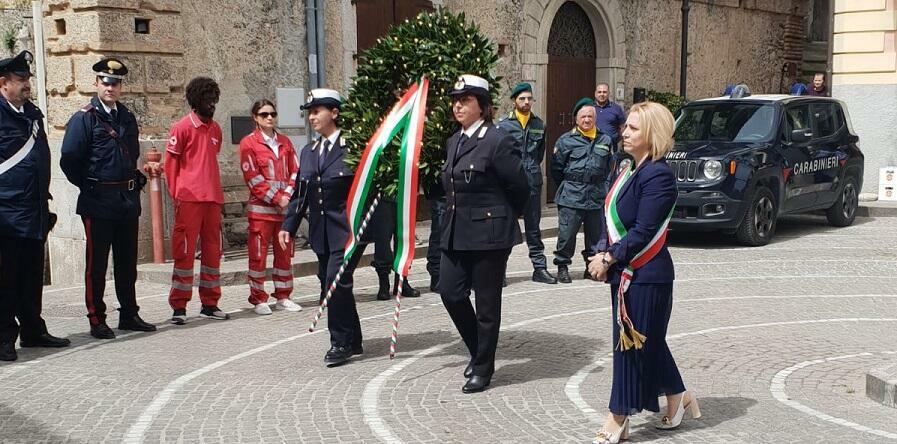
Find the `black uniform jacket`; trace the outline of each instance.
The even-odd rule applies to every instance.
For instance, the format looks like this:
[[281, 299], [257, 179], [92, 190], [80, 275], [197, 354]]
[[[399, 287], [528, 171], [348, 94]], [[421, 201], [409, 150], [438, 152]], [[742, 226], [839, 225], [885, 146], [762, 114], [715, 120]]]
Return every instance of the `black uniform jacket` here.
[[323, 147], [323, 138], [308, 145], [301, 152], [299, 162], [299, 175], [297, 181], [297, 190], [293, 196], [281, 229], [287, 231], [294, 237], [298, 229], [301, 218], [308, 216], [309, 228], [308, 240], [316, 254], [327, 254], [344, 248], [349, 236], [349, 230], [346, 212], [346, 205], [349, 191], [355, 174], [344, 162], [345, 147], [343, 140], [340, 136], [323, 161], [323, 168], [319, 167], [320, 151]]
[[[19, 113], [12, 109], [8, 102], [0, 96], [0, 163], [7, 161], [14, 162], [16, 154], [26, 156], [0, 176], [0, 237], [9, 237], [41, 240], [46, 238], [49, 227], [48, 201], [51, 197], [49, 192], [50, 174], [50, 152], [40, 110], [30, 102], [26, 102], [23, 107], [24, 113]], [[36, 141], [27, 155], [21, 151], [34, 132]]]
[[458, 143], [463, 133], [459, 130], [446, 141], [447, 158], [443, 169], [442, 182], [446, 193], [447, 205], [441, 222], [442, 230], [441, 242], [445, 250], [495, 250], [509, 248], [522, 242], [518, 220], [529, 197], [529, 186], [521, 162], [520, 151], [515, 148], [515, 139], [503, 130], [498, 128], [490, 122], [486, 122], [459, 148]]
[[[121, 219], [138, 217], [141, 211], [139, 194], [140, 186], [135, 173], [140, 152], [138, 138], [138, 126], [134, 116], [121, 102], [116, 105], [118, 117], [115, 121], [104, 109], [99, 100], [94, 96], [88, 106], [75, 113], [68, 122], [61, 150], [60, 166], [68, 180], [80, 189], [76, 211], [80, 215], [104, 219]], [[115, 187], [101, 185], [114, 182], [126, 182], [125, 186]], [[126, 183], [135, 179], [133, 187]]]

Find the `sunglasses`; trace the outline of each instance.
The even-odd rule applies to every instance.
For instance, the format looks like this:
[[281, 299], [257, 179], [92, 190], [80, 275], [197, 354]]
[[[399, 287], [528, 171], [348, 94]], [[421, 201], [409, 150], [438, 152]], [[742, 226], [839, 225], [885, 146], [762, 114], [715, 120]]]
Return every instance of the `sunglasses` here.
[[272, 117], [270, 118], [276, 118], [278, 114], [277, 112], [260, 112], [255, 115], [264, 118]]

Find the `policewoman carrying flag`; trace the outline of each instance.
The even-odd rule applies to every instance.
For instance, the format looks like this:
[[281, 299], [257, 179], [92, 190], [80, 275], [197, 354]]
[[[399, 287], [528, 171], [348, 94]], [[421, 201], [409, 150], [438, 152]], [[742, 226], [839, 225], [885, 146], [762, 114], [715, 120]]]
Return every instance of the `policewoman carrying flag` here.
[[[465, 393], [484, 391], [491, 381], [500, 326], [502, 285], [511, 248], [522, 242], [518, 221], [529, 198], [529, 186], [514, 138], [492, 124], [492, 107], [488, 81], [475, 75], [462, 75], [450, 93], [454, 116], [461, 128], [446, 141], [447, 157], [442, 175], [442, 183], [446, 193], [446, 209], [441, 222], [441, 256], [438, 288], [445, 306], [472, 357], [463, 374], [468, 380], [461, 390]], [[471, 288], [475, 293], [476, 311], [469, 299]]]

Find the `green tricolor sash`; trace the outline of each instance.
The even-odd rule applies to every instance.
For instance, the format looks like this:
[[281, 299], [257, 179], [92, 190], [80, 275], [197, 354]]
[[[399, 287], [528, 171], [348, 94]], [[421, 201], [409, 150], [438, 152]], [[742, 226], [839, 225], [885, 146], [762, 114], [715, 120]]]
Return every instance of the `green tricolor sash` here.
[[[628, 266], [622, 271], [617, 294], [617, 315], [616, 319], [619, 329], [620, 338], [617, 346], [620, 351], [626, 351], [632, 348], [641, 349], [647, 337], [637, 331], [628, 315], [625, 303], [625, 296], [628, 290], [635, 270], [650, 262], [660, 251], [665, 244], [668, 225], [673, 213], [672, 208], [669, 213], [649, 243], [637, 254], [630, 260]], [[627, 231], [618, 214], [616, 206], [622, 189], [635, 173], [635, 167], [629, 159], [622, 161], [620, 171], [605, 200], [605, 212], [609, 241], [611, 245], [616, 243], [626, 236]]]

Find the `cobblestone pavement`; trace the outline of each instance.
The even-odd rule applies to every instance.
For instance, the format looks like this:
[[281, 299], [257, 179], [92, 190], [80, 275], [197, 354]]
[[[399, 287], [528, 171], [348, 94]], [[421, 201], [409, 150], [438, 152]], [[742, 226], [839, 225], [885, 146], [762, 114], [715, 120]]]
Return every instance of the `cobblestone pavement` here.
[[[365, 355], [342, 367], [327, 370], [321, 363], [329, 342], [326, 331], [306, 332], [314, 310], [316, 285], [312, 277], [296, 279], [296, 298], [307, 310], [259, 317], [249, 309], [247, 286], [227, 287], [221, 305], [235, 314], [226, 322], [193, 319], [182, 327], [167, 326], [166, 286], [142, 283], [139, 290], [144, 319], [162, 325], [154, 334], [120, 334], [116, 340], [100, 341], [88, 337], [81, 288], [50, 288], [45, 295], [45, 313], [51, 332], [71, 338], [74, 346], [61, 350], [20, 349], [20, 361], [0, 366], [0, 442], [451, 442], [589, 442], [601, 424], [610, 388], [610, 297], [607, 285], [579, 279], [568, 285], [542, 285], [529, 281], [531, 269], [523, 246], [512, 253], [496, 373], [489, 391], [469, 396], [461, 393], [466, 355], [436, 294], [404, 300], [397, 359], [386, 358], [393, 303], [374, 301], [376, 276], [370, 267], [356, 272], [356, 290], [365, 338]], [[897, 218], [860, 219], [850, 228], [832, 229], [816, 217], [783, 220], [775, 243], [761, 248], [741, 248], [722, 235], [672, 235], [672, 251], [677, 269], [674, 310], [668, 339], [688, 388], [698, 395], [704, 416], [672, 432], [658, 432], [649, 424], [658, 418], [649, 412], [635, 417], [631, 442], [863, 442], [897, 442], [897, 411], [865, 398], [865, 370], [897, 359]], [[423, 290], [427, 282], [423, 260], [416, 261], [412, 278]], [[191, 317], [199, 313], [196, 301], [188, 308]], [[575, 264], [574, 276], [581, 277], [582, 264]], [[545, 239], [550, 252], [556, 240]], [[115, 306], [110, 284], [108, 302]]]

